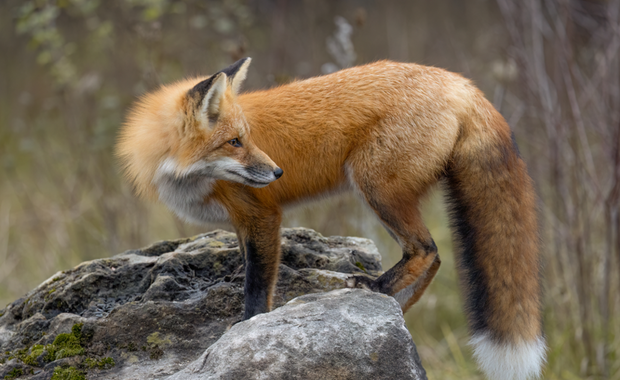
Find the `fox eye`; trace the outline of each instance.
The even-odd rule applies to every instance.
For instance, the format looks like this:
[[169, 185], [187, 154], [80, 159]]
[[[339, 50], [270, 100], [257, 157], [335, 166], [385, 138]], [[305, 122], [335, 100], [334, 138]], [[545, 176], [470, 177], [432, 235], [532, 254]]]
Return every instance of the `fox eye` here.
[[235, 147], [242, 147], [242, 145], [238, 138], [231, 139], [233, 140], [228, 141], [229, 144]]

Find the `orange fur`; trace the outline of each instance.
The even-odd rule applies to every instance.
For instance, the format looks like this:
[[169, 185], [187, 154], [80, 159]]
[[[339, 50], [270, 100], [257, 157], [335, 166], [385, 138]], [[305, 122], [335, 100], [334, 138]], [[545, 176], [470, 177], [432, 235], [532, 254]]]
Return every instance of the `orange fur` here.
[[[403, 260], [374, 282], [359, 276], [351, 283], [396, 296], [405, 312], [422, 294], [440, 266], [437, 250], [418, 212], [418, 201], [432, 186], [444, 177], [453, 203], [455, 234], [462, 247], [460, 272], [468, 303], [472, 330], [507, 344], [531, 343], [541, 339], [539, 256], [534, 192], [524, 165], [512, 143], [510, 129], [502, 117], [466, 78], [437, 68], [383, 61], [297, 82], [264, 91], [237, 94], [250, 60], [241, 61], [212, 77], [192, 78], [168, 85], [143, 97], [130, 113], [119, 138], [118, 153], [127, 174], [141, 196], [161, 199], [180, 215], [194, 221], [225, 220], [235, 225], [246, 260], [246, 318], [269, 309], [279, 261], [279, 228], [282, 208], [323, 195], [353, 189], [367, 202], [403, 249]], [[253, 176], [253, 180], [239, 179], [231, 171]], [[278, 165], [285, 174], [277, 179]]]

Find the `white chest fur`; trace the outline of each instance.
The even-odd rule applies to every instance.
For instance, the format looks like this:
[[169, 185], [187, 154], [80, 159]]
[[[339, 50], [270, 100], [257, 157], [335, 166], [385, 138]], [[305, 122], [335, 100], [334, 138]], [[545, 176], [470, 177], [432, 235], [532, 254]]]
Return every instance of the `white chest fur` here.
[[169, 157], [160, 164], [153, 182], [157, 187], [160, 200], [171, 210], [182, 219], [192, 223], [221, 222], [229, 221], [229, 215], [225, 208], [215, 200], [208, 200], [215, 180], [209, 176], [210, 167], [197, 163], [186, 169], [179, 171], [175, 161]]

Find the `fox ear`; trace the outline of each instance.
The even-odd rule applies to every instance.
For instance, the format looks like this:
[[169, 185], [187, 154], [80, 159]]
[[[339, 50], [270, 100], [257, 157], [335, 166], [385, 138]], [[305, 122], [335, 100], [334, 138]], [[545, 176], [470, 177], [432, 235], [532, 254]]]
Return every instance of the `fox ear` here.
[[251, 58], [248, 57], [241, 59], [231, 65], [220, 72], [226, 74], [231, 80], [232, 91], [235, 95], [238, 94], [241, 86], [246, 77], [248, 68], [251, 62]]
[[210, 124], [217, 121], [221, 113], [221, 102], [227, 87], [227, 77], [225, 73], [220, 72], [194, 86], [189, 92], [190, 96], [200, 99], [197, 107], [199, 118], [204, 119], [205, 124]]

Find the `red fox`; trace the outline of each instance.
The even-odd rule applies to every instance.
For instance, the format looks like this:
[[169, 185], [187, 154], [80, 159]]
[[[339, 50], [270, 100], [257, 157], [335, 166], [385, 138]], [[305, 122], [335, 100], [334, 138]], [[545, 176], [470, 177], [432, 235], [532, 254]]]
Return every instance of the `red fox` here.
[[184, 80], [161, 88], [141, 98], [132, 109], [121, 131], [117, 151], [127, 176], [142, 197], [159, 199], [180, 217], [192, 222], [226, 221], [234, 225], [245, 260], [245, 319], [270, 310], [280, 257], [280, 227], [282, 208], [326, 194], [349, 190], [356, 192], [371, 208], [404, 252], [400, 261], [374, 281], [359, 275], [348, 280], [349, 287], [362, 287], [394, 296], [404, 312], [420, 298], [441, 265], [436, 246], [418, 211], [419, 201], [437, 181], [445, 184], [458, 253], [459, 273], [465, 298], [475, 357], [490, 379], [523, 379], [540, 376], [546, 349], [542, 330], [539, 244], [535, 192], [509, 126], [478, 89], [462, 76], [437, 68], [387, 61], [382, 61], [292, 83], [264, 91], [239, 93], [251, 60], [246, 58], [211, 76]]

